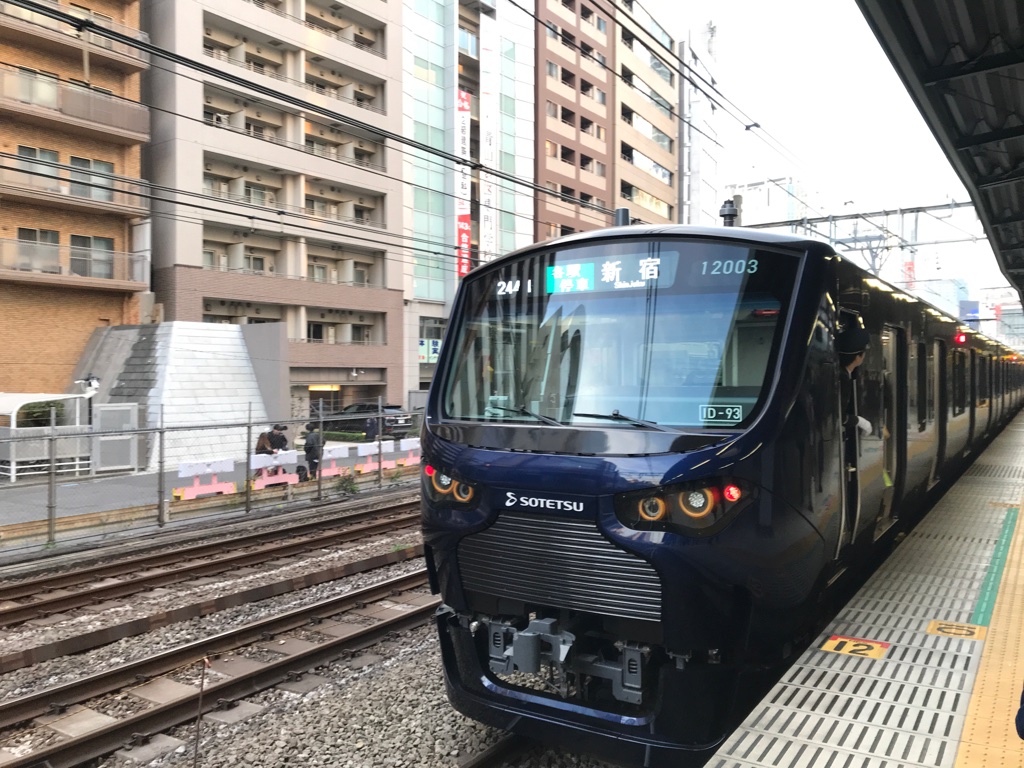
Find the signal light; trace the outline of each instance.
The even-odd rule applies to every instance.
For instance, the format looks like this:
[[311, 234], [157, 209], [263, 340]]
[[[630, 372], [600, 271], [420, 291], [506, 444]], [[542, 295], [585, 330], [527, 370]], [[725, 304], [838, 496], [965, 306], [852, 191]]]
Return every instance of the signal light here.
[[967, 340], [967, 334], [959, 331], [954, 337], [954, 342], [959, 345], [965, 344]]
[[730, 502], [736, 502], [742, 497], [742, 491], [736, 484], [729, 484], [724, 487], [723, 492], [723, 497]]

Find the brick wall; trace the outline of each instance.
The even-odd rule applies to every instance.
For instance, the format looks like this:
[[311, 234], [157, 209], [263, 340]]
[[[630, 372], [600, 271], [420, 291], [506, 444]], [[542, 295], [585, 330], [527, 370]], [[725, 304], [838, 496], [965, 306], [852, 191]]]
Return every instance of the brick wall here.
[[138, 323], [138, 298], [115, 292], [71, 290], [64, 288], [45, 288], [0, 282], [0, 328], [4, 329], [4, 344], [0, 346], [0, 392], [64, 392], [72, 382], [71, 376], [90, 336], [97, 326]]
[[35, 229], [55, 230], [60, 233], [59, 244], [65, 246], [70, 245], [72, 234], [94, 237], [104, 237], [113, 238], [115, 251], [128, 251], [129, 224], [127, 220], [121, 217], [66, 209], [45, 207], [5, 201], [0, 206], [0, 239], [17, 239], [19, 227]]
[[57, 151], [59, 163], [68, 165], [72, 156], [113, 163], [115, 174], [132, 178], [141, 178], [141, 147], [121, 145], [48, 127], [24, 124], [6, 120], [0, 122], [0, 151], [16, 155], [20, 145]]

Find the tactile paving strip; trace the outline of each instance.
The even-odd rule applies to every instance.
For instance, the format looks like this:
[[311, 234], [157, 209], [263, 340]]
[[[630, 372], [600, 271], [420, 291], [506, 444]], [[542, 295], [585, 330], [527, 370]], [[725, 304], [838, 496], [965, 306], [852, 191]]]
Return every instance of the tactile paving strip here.
[[[707, 764], [711, 768], [967, 768], [1024, 766], [1023, 742], [1009, 743], [992, 732], [1015, 734], [1012, 723], [1024, 677], [1021, 620], [1014, 634], [995, 630], [1005, 614], [1024, 612], [1024, 527], [1019, 525], [985, 641], [927, 632], [934, 621], [969, 626], [983, 592], [1009, 509], [1019, 505], [1024, 494], [1024, 415], [1000, 435], [841, 612], [825, 633], [808, 649]], [[872, 658], [823, 650], [835, 636], [868, 640], [883, 656]], [[1006, 659], [981, 658], [999, 649]], [[976, 752], [978, 758], [964, 763], [965, 754]]]

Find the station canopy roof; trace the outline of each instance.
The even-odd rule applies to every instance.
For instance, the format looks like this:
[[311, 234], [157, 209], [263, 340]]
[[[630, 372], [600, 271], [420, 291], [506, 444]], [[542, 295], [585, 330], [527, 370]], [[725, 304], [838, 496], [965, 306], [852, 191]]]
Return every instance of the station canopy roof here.
[[857, 0], [862, 12], [959, 177], [970, 194], [1003, 273], [1020, 294], [1024, 288], [1024, 4], [1016, 0]]

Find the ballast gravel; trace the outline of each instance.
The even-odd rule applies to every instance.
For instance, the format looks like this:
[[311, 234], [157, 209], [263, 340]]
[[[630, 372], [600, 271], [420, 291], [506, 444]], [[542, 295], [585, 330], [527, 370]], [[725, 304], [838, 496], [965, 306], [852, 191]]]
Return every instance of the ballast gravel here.
[[[480, 753], [500, 739], [504, 733], [461, 716], [448, 703], [444, 689], [438, 643], [433, 626], [425, 626], [369, 648], [363, 656], [336, 662], [315, 671], [328, 681], [304, 696], [272, 688], [245, 700], [263, 707], [262, 711], [239, 723], [219, 725], [204, 721], [200, 730], [198, 765], [208, 768], [279, 768], [286, 765], [313, 768], [453, 768], [468, 757]], [[506, 765], [521, 768], [608, 768], [608, 764], [587, 756], [562, 753], [537, 747]], [[185, 768], [194, 764], [196, 730], [195, 723], [172, 730], [169, 734], [184, 742], [177, 750], [148, 764], [153, 768]], [[135, 764], [115, 755], [100, 764], [100, 768], [126, 768]]]

